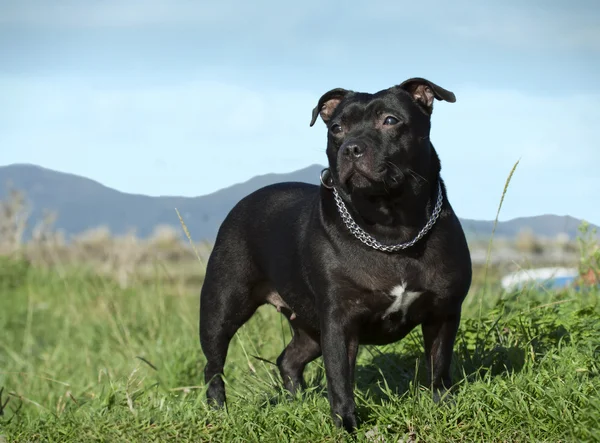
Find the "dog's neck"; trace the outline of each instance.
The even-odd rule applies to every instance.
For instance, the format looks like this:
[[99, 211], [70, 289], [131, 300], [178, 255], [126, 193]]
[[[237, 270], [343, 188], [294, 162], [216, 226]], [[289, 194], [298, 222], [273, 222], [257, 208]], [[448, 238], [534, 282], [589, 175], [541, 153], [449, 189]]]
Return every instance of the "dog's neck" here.
[[425, 226], [432, 215], [438, 196], [438, 192], [443, 192], [443, 186], [439, 187], [441, 164], [432, 146], [431, 172], [428, 176], [413, 182], [408, 183], [402, 193], [396, 197], [392, 195], [372, 196], [357, 194], [352, 195], [348, 209], [355, 222], [379, 241], [387, 243], [400, 243], [408, 241], [415, 237], [420, 230]]

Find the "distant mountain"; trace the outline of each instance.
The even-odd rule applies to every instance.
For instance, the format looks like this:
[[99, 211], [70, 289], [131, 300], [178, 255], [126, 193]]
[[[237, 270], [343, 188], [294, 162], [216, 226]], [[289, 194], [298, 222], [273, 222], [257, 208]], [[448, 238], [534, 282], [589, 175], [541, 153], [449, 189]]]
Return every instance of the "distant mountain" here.
[[255, 190], [272, 183], [283, 181], [297, 181], [317, 183], [322, 166], [315, 165], [287, 174], [269, 174], [255, 177], [246, 182], [234, 185], [204, 196], [196, 197], [153, 197], [142, 195], [124, 193], [107, 187], [97, 182], [80, 176], [55, 171], [32, 165], [17, 164], [0, 167], [0, 199], [5, 198], [10, 186], [24, 192], [32, 206], [31, 226], [42, 218], [45, 209], [57, 214], [56, 228], [62, 230], [68, 235], [80, 233], [94, 227], [107, 226], [114, 234], [124, 234], [134, 227], [139, 237], [146, 237], [152, 234], [155, 226], [165, 224], [180, 227], [175, 208], [179, 210], [194, 240], [213, 239], [222, 221], [230, 210], [241, 198]]
[[[317, 184], [322, 166], [315, 165], [287, 174], [269, 174], [255, 177], [246, 182], [234, 185], [204, 196], [196, 197], [155, 197], [123, 193], [86, 178], [71, 174], [63, 173], [32, 165], [17, 164], [0, 167], [0, 200], [5, 197], [10, 185], [14, 188], [25, 192], [32, 207], [31, 226], [43, 217], [44, 210], [53, 211], [58, 217], [55, 226], [69, 235], [77, 234], [94, 227], [107, 226], [114, 234], [123, 234], [133, 228], [140, 237], [150, 236], [157, 225], [165, 224], [180, 227], [174, 208], [179, 210], [194, 240], [214, 239], [219, 226], [228, 212], [242, 197], [268, 184], [285, 181], [299, 181]], [[521, 229], [531, 229], [534, 233], [545, 236], [554, 236], [563, 232], [574, 238], [581, 221], [568, 216], [542, 215], [535, 217], [521, 218], [499, 223], [496, 232], [498, 236], [514, 237]], [[464, 219], [462, 223], [468, 236], [489, 237], [494, 222]]]
[[[529, 230], [537, 236], [544, 237], [555, 237], [562, 233], [566, 234], [571, 238], [577, 237], [578, 229], [582, 222], [582, 220], [569, 216], [562, 216], [547, 214], [538, 216], [526, 217], [522, 217], [498, 223], [495, 235], [502, 237], [515, 237], [520, 231]], [[489, 238], [493, 228], [493, 221], [482, 221], [467, 219], [461, 219], [461, 223], [467, 235], [480, 237], [484, 236]]]

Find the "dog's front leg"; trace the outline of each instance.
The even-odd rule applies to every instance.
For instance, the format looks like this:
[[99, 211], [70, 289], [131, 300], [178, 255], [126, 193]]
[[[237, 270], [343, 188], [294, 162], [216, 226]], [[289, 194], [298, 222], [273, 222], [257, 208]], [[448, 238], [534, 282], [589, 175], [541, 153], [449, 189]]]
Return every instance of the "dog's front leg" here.
[[342, 426], [349, 432], [353, 432], [357, 427], [353, 390], [354, 382], [354, 372], [358, 347], [358, 337], [356, 329], [352, 327], [352, 323], [347, 307], [342, 307], [334, 303], [324, 307], [321, 319], [321, 343], [327, 382], [328, 397], [334, 422], [338, 426]]

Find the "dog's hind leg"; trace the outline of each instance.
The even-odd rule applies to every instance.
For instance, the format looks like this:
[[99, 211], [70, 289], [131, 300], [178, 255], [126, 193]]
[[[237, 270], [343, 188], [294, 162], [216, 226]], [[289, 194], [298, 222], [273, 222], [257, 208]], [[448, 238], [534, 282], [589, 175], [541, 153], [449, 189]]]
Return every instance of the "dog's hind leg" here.
[[283, 381], [284, 387], [293, 394], [300, 388], [304, 387], [303, 373], [306, 365], [317, 358], [321, 355], [321, 347], [318, 338], [312, 336], [303, 329], [294, 328], [293, 329], [294, 333], [292, 339], [276, 361]]
[[219, 407], [225, 405], [225, 388], [222, 376], [230, 341], [237, 331], [254, 313], [261, 303], [251, 297], [251, 288], [237, 278], [224, 280], [225, 272], [217, 273], [208, 273], [201, 292], [200, 317], [200, 340], [202, 349], [207, 361], [204, 371], [205, 381], [208, 386], [206, 395], [209, 403]]

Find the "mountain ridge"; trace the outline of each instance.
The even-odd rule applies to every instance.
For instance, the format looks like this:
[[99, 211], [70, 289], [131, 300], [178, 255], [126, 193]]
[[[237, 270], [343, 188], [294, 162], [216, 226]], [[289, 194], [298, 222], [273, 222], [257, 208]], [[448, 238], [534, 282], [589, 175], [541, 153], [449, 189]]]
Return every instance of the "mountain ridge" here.
[[[158, 225], [179, 225], [175, 209], [179, 210], [195, 240], [213, 240], [222, 221], [231, 208], [244, 196], [266, 185], [283, 181], [296, 181], [318, 184], [320, 172], [324, 166], [314, 164], [290, 173], [270, 173], [253, 177], [243, 182], [234, 184], [205, 195], [190, 197], [166, 195], [156, 196], [128, 193], [111, 188], [95, 180], [71, 173], [57, 171], [37, 165], [20, 163], [0, 167], [0, 200], [7, 196], [10, 183], [13, 188], [24, 192], [31, 205], [31, 226], [41, 220], [46, 209], [57, 214], [56, 228], [64, 231], [68, 237], [98, 226], [107, 226], [114, 234], [121, 235], [132, 229], [141, 237], [149, 237]], [[516, 218], [499, 222], [495, 233], [500, 237], [513, 237], [524, 229], [531, 229], [536, 235], [551, 237], [564, 233], [573, 239], [582, 220], [566, 215], [543, 214], [537, 216]], [[461, 218], [464, 229], [470, 237], [489, 237], [492, 231], [493, 221]]]

